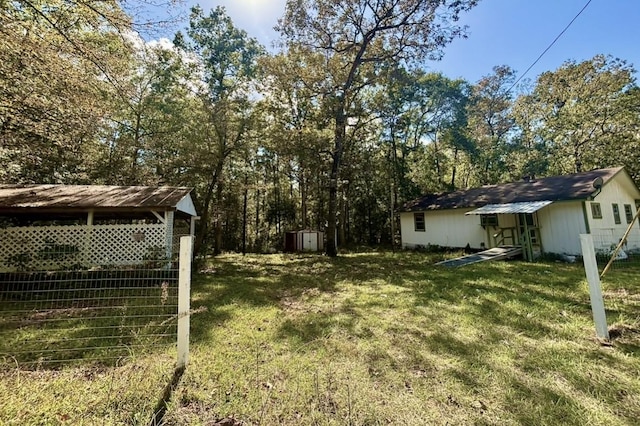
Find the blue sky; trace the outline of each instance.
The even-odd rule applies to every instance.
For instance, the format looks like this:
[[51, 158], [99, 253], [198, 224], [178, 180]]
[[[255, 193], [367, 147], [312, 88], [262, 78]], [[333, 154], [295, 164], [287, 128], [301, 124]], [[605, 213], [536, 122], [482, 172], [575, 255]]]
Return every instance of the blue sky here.
[[[588, 0], [481, 0], [478, 6], [461, 18], [462, 23], [469, 26], [467, 39], [456, 40], [446, 48], [444, 60], [428, 64], [431, 71], [440, 71], [450, 78], [461, 77], [471, 82], [491, 73], [495, 65], [510, 65], [519, 75], [523, 73], [586, 4]], [[588, 7], [540, 61], [525, 77], [533, 79], [544, 71], [557, 69], [566, 60], [582, 61], [601, 53], [624, 59], [640, 68], [640, 0], [592, 0]], [[234, 23], [268, 47], [277, 36], [272, 29], [283, 12], [285, 0], [188, 0], [187, 6], [197, 3], [206, 11], [219, 5], [225, 6]]]

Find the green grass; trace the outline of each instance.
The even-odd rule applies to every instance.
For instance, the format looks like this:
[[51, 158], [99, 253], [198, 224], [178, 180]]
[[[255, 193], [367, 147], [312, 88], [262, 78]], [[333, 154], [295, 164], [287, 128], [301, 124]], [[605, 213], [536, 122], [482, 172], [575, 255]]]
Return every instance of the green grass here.
[[193, 284], [193, 307], [206, 306], [209, 310], [192, 318], [192, 360], [174, 396], [165, 419], [167, 424], [207, 424], [228, 416], [248, 424], [286, 425], [341, 424], [365, 425], [388, 424], [635, 424], [640, 416], [640, 335], [640, 269], [630, 268], [604, 282], [610, 323], [619, 333], [612, 346], [601, 345], [595, 338], [584, 274], [581, 266], [552, 263], [492, 262], [453, 270], [433, 266], [434, 255], [410, 253], [363, 253], [332, 259], [319, 256], [225, 256], [214, 260], [212, 273], [199, 276]]
[[136, 357], [123, 358], [120, 365], [107, 367], [95, 365], [54, 369], [23, 370], [18, 368], [0, 371], [0, 424], [5, 425], [148, 425], [163, 389], [171, 379], [175, 363], [175, 353], [168, 352]]
[[77, 360], [79, 365], [86, 365], [89, 360], [106, 363], [108, 359], [116, 362], [129, 356], [133, 349], [137, 354], [151, 346], [173, 344], [176, 337], [177, 276], [175, 271], [154, 270], [142, 271], [121, 271], [87, 271], [46, 273], [0, 274], [0, 370], [15, 365], [32, 369], [41, 367], [52, 368], [70, 364]]
[[[289, 425], [554, 424], [634, 425], [640, 417], [640, 267], [632, 265], [612, 272], [603, 282], [609, 324], [614, 338], [607, 346], [596, 340], [584, 274], [580, 264], [504, 262], [490, 262], [452, 270], [432, 265], [443, 256], [436, 254], [374, 252], [344, 255], [336, 259], [313, 255], [223, 256], [214, 259], [206, 272], [196, 276], [192, 285], [192, 326], [190, 363], [171, 399], [165, 419], [167, 425], [207, 425], [226, 417], [237, 418], [237, 424]], [[0, 371], [0, 424], [148, 424], [156, 404], [173, 371], [175, 353], [163, 344], [144, 354], [133, 353], [118, 366], [86, 366], [26, 371], [15, 368]]]
[[[45, 280], [4, 280], [0, 285], [0, 381], [0, 424], [31, 425], [83, 424], [96, 425], [148, 424], [164, 388], [171, 379], [175, 366], [176, 315], [177, 295], [176, 285], [163, 284], [164, 277], [142, 286], [137, 276], [127, 277], [123, 271], [116, 271], [120, 278], [105, 280], [109, 272], [95, 272], [99, 279], [87, 279], [85, 271], [80, 279], [70, 273], [46, 274]], [[150, 271], [143, 271], [145, 278]]]

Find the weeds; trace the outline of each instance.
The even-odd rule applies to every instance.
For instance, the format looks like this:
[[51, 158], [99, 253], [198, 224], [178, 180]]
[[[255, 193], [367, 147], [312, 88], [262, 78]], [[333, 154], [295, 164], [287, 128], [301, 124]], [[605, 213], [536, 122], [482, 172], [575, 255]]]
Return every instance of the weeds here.
[[[317, 256], [226, 256], [215, 260], [211, 267], [216, 273], [201, 276], [194, 284], [193, 306], [206, 305], [210, 311], [193, 327], [193, 360], [164, 419], [170, 424], [205, 424], [230, 417], [244, 424], [323, 425], [428, 424], [631, 424], [640, 414], [637, 352], [640, 342], [637, 335], [620, 326], [621, 339], [608, 347], [600, 345], [594, 337], [588, 292], [580, 265], [510, 262], [480, 264], [454, 270], [431, 265], [440, 254], [400, 253], [362, 253], [333, 259]], [[638, 317], [639, 305], [610, 299], [610, 325]], [[625, 280], [624, 300], [640, 293], [639, 280]], [[618, 292], [616, 283], [606, 284], [609, 292]]]
[[[215, 259], [192, 283], [192, 302], [191, 361], [173, 395], [163, 420], [166, 425], [205, 425], [223, 421], [229, 425], [538, 424], [634, 424], [640, 416], [640, 358], [640, 268], [631, 265], [603, 280], [608, 319], [614, 338], [607, 346], [596, 340], [582, 265], [555, 263], [492, 262], [453, 269], [432, 266], [442, 254], [370, 252], [348, 254], [335, 259], [311, 255], [223, 256]], [[25, 371], [7, 369], [1, 376], [0, 422], [22, 424], [148, 424], [159, 394], [169, 380], [175, 358], [161, 351], [112, 367]]]

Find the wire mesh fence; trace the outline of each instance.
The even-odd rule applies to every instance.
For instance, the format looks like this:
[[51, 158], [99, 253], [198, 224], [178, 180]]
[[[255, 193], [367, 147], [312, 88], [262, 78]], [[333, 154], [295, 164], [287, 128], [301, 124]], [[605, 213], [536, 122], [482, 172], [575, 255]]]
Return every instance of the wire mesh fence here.
[[609, 238], [604, 235], [593, 235], [593, 242], [599, 271], [602, 275], [608, 264], [607, 272], [601, 277], [605, 280], [607, 276], [611, 279], [617, 274], [624, 274], [629, 271], [637, 271], [640, 266], [640, 233], [633, 233], [626, 238], [624, 242], [620, 245], [620, 238]]
[[581, 239], [585, 269], [589, 288], [592, 310], [597, 336], [608, 341], [614, 338], [617, 345], [624, 345], [637, 348], [640, 343], [640, 290], [640, 234], [633, 228], [633, 223], [618, 240], [609, 235], [598, 234], [592, 235], [582, 235]]
[[[0, 393], [4, 394], [0, 418], [0, 423], [21, 424], [144, 424], [156, 422], [164, 404], [166, 393], [188, 360], [189, 322], [189, 295], [192, 236], [180, 239], [179, 250], [156, 250], [157, 256], [150, 256], [147, 251], [127, 264], [85, 265], [54, 267], [49, 271], [31, 270], [24, 265], [0, 272]], [[47, 260], [69, 257], [65, 251], [48, 251]], [[57, 241], [55, 246], [64, 250], [72, 245]]]
[[89, 271], [15, 272], [0, 274], [0, 351], [3, 362], [14, 366], [33, 367], [75, 362], [89, 362], [114, 363], [119, 359], [131, 355], [132, 351], [141, 352], [147, 350], [155, 345], [175, 343], [177, 326], [177, 269], [116, 269]]
[[[97, 363], [114, 365], [132, 354], [145, 354], [161, 345], [176, 345], [178, 318], [178, 254], [176, 250], [172, 259], [167, 256], [167, 250], [157, 250], [154, 256], [147, 252], [128, 264], [112, 265], [77, 265], [47, 270], [31, 270], [24, 265], [0, 273], [0, 362], [6, 366], [32, 369], [82, 363]], [[56, 244], [57, 251], [47, 251], [47, 260], [66, 259], [71, 249], [76, 256], [77, 247], [66, 244]]]

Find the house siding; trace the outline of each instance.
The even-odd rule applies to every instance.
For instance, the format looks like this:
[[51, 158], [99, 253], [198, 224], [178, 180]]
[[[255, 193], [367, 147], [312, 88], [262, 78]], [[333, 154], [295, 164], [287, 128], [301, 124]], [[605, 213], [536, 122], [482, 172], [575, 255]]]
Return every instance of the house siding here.
[[483, 244], [488, 248], [487, 231], [480, 226], [480, 219], [476, 216], [467, 216], [463, 214], [474, 209], [463, 209], [432, 211], [425, 211], [425, 232], [418, 232], [414, 231], [414, 212], [404, 212], [400, 214], [402, 238], [402, 247], [412, 249], [420, 246], [435, 245], [446, 247], [465, 247], [468, 243], [472, 248], [481, 249]]
[[[640, 194], [626, 179], [622, 179], [622, 173], [602, 187], [602, 192], [596, 196], [594, 200], [586, 203], [587, 215], [589, 222], [590, 231], [593, 236], [595, 247], [597, 251], [608, 251], [612, 245], [617, 244], [624, 234], [628, 227], [628, 225], [625, 215], [624, 205], [627, 204], [631, 206], [631, 210], [634, 216], [637, 210], [635, 200], [640, 198]], [[626, 249], [640, 250], [640, 228], [636, 221], [628, 237]], [[591, 203], [600, 203], [602, 215], [602, 219], [594, 219], [592, 215]], [[621, 223], [616, 225], [612, 207], [613, 203], [618, 204], [621, 218]]]
[[[616, 173], [610, 176], [593, 201], [584, 201], [589, 196], [585, 188], [595, 191], [590, 182], [580, 182], [581, 193], [587, 194], [571, 201], [556, 201], [536, 212], [542, 252], [581, 255], [581, 248], [579, 234], [592, 233], [597, 251], [608, 251], [620, 241], [628, 226], [625, 205], [629, 205], [634, 216], [637, 212], [636, 200], [640, 200], [640, 190], [623, 169], [619, 169]], [[492, 247], [493, 243], [491, 235], [496, 233], [500, 228], [516, 227], [515, 214], [498, 214], [498, 227], [483, 228], [477, 215], [465, 216], [465, 213], [475, 209], [468, 207], [425, 211], [425, 232], [414, 232], [413, 211], [401, 213], [402, 246], [406, 248], [413, 248], [417, 246], [437, 245], [447, 247], [464, 247], [468, 244], [473, 248]], [[631, 230], [624, 249], [628, 251], [640, 251], [640, 225], [636, 222]], [[594, 202], [600, 204], [602, 218], [594, 220], [591, 207]], [[612, 206], [615, 202], [618, 206], [621, 222], [616, 225]], [[544, 191], [538, 195], [542, 199], [558, 199], [545, 195]], [[568, 191], [555, 181], [555, 187], [560, 187], [559, 192]], [[492, 191], [492, 188], [478, 188], [475, 194], [480, 190]]]
[[574, 201], [570, 202], [560, 202], [554, 203], [538, 211], [538, 220], [540, 227], [540, 233], [543, 252], [550, 253], [581, 255], [581, 249], [579, 235], [587, 232], [585, 224], [581, 201]]

